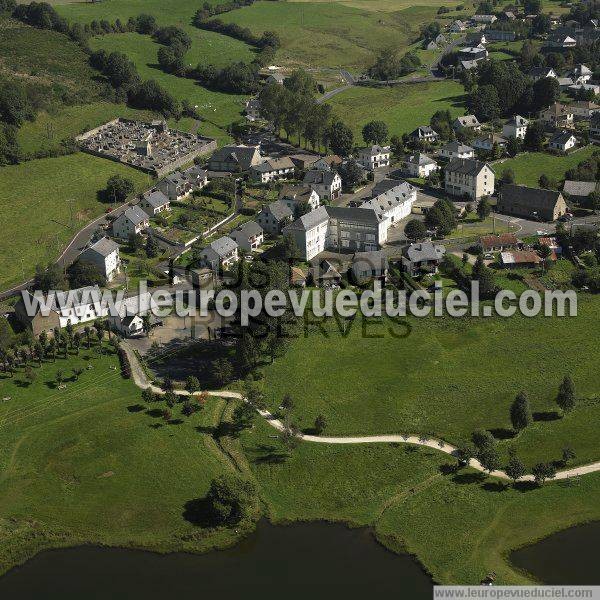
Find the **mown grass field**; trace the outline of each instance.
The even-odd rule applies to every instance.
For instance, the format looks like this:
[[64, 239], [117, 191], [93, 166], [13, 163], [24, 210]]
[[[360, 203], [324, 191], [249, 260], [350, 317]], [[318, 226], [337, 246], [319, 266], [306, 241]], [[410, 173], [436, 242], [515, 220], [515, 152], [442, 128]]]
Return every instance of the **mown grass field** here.
[[[389, 321], [382, 325], [356, 319], [346, 338], [342, 336], [334, 319], [323, 325], [327, 336], [316, 329], [296, 339], [285, 356], [264, 369], [266, 393], [271, 407], [277, 408], [285, 394], [291, 395], [296, 405], [294, 416], [302, 428], [310, 427], [319, 413], [327, 417], [329, 435], [348, 435], [389, 433], [430, 434], [456, 444], [469, 439], [472, 432], [481, 428], [496, 431], [505, 452], [510, 444], [515, 446], [527, 464], [560, 458], [564, 445], [573, 444], [578, 462], [597, 461], [597, 425], [600, 414], [600, 377], [590, 372], [588, 365], [597, 355], [597, 345], [589, 334], [600, 316], [600, 303], [596, 298], [580, 297], [578, 317], [569, 318], [527, 318], [518, 316], [508, 319], [409, 318], [410, 335], [400, 340], [388, 332]], [[503, 439], [510, 428], [509, 407], [520, 389], [528, 392], [533, 412], [538, 414], [538, 421], [513, 439]], [[567, 372], [575, 379], [581, 400], [577, 409], [562, 419], [551, 420], [557, 408], [555, 398], [560, 381]], [[396, 327], [395, 332], [405, 333], [406, 327]]]
[[[0, 374], [0, 398], [11, 397], [0, 404], [0, 465], [0, 572], [34, 551], [49, 546], [84, 543], [136, 546], [165, 550], [186, 549], [197, 550], [230, 541], [238, 536], [227, 529], [210, 535], [182, 518], [186, 502], [204, 496], [213, 477], [232, 467], [219, 451], [213, 439], [195, 428], [215, 425], [224, 402], [216, 399], [209, 402], [203, 411], [188, 418], [180, 416], [180, 405], [174, 406], [172, 422], [168, 423], [159, 415], [146, 412], [157, 408], [140, 405], [140, 390], [121, 376], [115, 354], [100, 356], [95, 345], [89, 350], [82, 348], [78, 357], [45, 362], [41, 368], [34, 366], [35, 382], [28, 384], [21, 370], [12, 379]], [[64, 370], [66, 389], [56, 390], [56, 371]], [[73, 381], [71, 368], [85, 368], [78, 381]]]
[[348, 68], [360, 71], [372, 64], [378, 51], [389, 48], [400, 49], [407, 47], [415, 40], [420, 24], [433, 19], [437, 9], [432, 6], [416, 6], [382, 14], [337, 3], [309, 2], [279, 2], [259, 1], [252, 5], [220, 16], [223, 21], [237, 23], [259, 34], [266, 30], [273, 30], [279, 33], [283, 45], [276, 55], [280, 63], [291, 66], [316, 67], [323, 66]]
[[56, 259], [77, 231], [105, 210], [106, 206], [98, 201], [97, 193], [103, 189], [109, 176], [119, 174], [131, 178], [139, 190], [148, 185], [148, 176], [141, 172], [113, 162], [82, 153], [55, 158], [36, 160], [0, 169], [0, 229], [3, 233], [0, 242], [0, 289], [5, 289], [32, 276], [36, 265]]
[[338, 94], [328, 101], [337, 115], [353, 129], [356, 143], [362, 144], [361, 130], [364, 124], [372, 120], [381, 120], [387, 123], [390, 135], [401, 135], [409, 132], [418, 126], [429, 124], [430, 117], [438, 110], [450, 110], [453, 116], [464, 114], [464, 89], [460, 84], [453, 82], [410, 84], [384, 88], [353, 87]]
[[526, 153], [493, 165], [495, 171], [499, 175], [506, 169], [510, 168], [514, 171], [516, 183], [533, 187], [539, 187], [538, 181], [541, 175], [545, 174], [552, 180], [561, 183], [565, 176], [565, 172], [598, 151], [597, 147], [591, 145], [564, 156], [555, 156], [544, 153]]

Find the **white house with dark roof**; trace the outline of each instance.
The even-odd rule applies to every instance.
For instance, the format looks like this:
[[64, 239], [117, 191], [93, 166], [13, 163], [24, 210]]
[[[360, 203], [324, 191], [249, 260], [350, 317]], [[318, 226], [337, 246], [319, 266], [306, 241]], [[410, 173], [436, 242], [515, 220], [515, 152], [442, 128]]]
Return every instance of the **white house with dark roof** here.
[[303, 215], [287, 226], [283, 230], [283, 235], [292, 237], [303, 259], [310, 260], [325, 250], [326, 246], [329, 216], [325, 207], [321, 206], [316, 209]]
[[461, 33], [463, 32], [467, 29], [467, 25], [462, 21], [460, 20], [456, 20], [449, 26], [448, 31], [451, 33]]
[[600, 144], [600, 112], [592, 114], [590, 121], [589, 136], [592, 143]]
[[559, 131], [550, 139], [549, 144], [549, 148], [555, 150], [559, 151], [566, 152], [574, 148], [577, 144], [577, 138], [569, 131]]
[[525, 118], [519, 115], [513, 115], [503, 126], [502, 133], [505, 138], [509, 138], [511, 137], [519, 139], [524, 139], [526, 134], [527, 128], [529, 121]]
[[447, 193], [453, 196], [466, 197], [477, 200], [482, 197], [492, 195], [494, 191], [495, 181], [495, 175], [493, 169], [486, 163], [471, 159], [453, 159], [446, 165], [445, 172], [445, 189]]
[[558, 75], [554, 69], [550, 67], [533, 67], [529, 72], [530, 77], [535, 81], [545, 78], [553, 78], [557, 79]]
[[389, 166], [390, 162], [390, 146], [371, 145], [369, 146], [357, 149], [356, 161], [366, 169], [371, 171], [378, 168]]
[[240, 250], [243, 250], [249, 253], [254, 252], [261, 246], [264, 240], [264, 233], [262, 227], [255, 221], [247, 221], [229, 233], [229, 236], [237, 243]]
[[238, 261], [239, 257], [238, 252], [238, 244], [230, 237], [224, 236], [212, 242], [200, 252], [200, 261], [201, 265], [214, 270], [221, 268], [225, 270], [233, 266], [234, 263]]
[[308, 207], [309, 211], [315, 210], [320, 204], [320, 196], [315, 190], [310, 187], [305, 187], [297, 185], [285, 185], [280, 191], [278, 200], [282, 202], [295, 214], [298, 209], [305, 206]]
[[342, 187], [342, 181], [338, 173], [333, 171], [315, 170], [309, 170], [305, 175], [302, 183], [317, 193], [319, 197], [328, 200], [334, 200], [340, 196]]
[[403, 164], [403, 169], [410, 177], [425, 178], [429, 176], [433, 172], [439, 169], [439, 167], [436, 161], [425, 154], [420, 152], [415, 153], [415, 154], [405, 157]]
[[285, 81], [286, 77], [281, 73], [275, 71], [268, 76], [265, 81], [266, 84], [274, 84], [283, 85]]
[[588, 83], [592, 78], [593, 72], [590, 68], [583, 64], [577, 64], [569, 73], [569, 75], [575, 84]]
[[260, 212], [256, 215], [255, 220], [265, 232], [274, 235], [278, 235], [287, 224], [292, 222], [293, 218], [294, 212], [285, 202], [278, 200], [262, 207]]
[[198, 166], [193, 166], [183, 171], [177, 171], [168, 175], [156, 184], [156, 188], [168, 197], [170, 201], [176, 201], [184, 198], [194, 191], [202, 189], [208, 182], [208, 176], [206, 171]]
[[136, 205], [125, 210], [113, 223], [112, 228], [114, 237], [126, 240], [132, 235], [136, 235], [146, 230], [149, 226], [149, 215], [137, 205]]
[[367, 252], [356, 252], [353, 257], [351, 269], [354, 280], [361, 285], [373, 280], [382, 280], [384, 283], [388, 273], [388, 260], [384, 251], [380, 250], [374, 250]]
[[442, 157], [449, 159], [457, 158], [464, 159], [473, 158], [475, 154], [474, 148], [470, 146], [461, 143], [457, 141], [449, 142], [440, 148], [439, 153]]
[[105, 278], [108, 282], [112, 281], [115, 275], [119, 273], [121, 264], [119, 250], [119, 245], [109, 238], [103, 237], [87, 248], [83, 250], [78, 259], [80, 261], [94, 265]]
[[267, 183], [271, 181], [275, 181], [291, 177], [294, 173], [295, 168], [294, 164], [290, 158], [286, 156], [279, 158], [268, 158], [260, 164], [251, 166], [250, 171], [250, 180], [262, 183]]
[[426, 273], [436, 273], [446, 251], [445, 247], [440, 244], [436, 244], [430, 241], [413, 243], [403, 249], [402, 256], [402, 263], [404, 270], [412, 276], [417, 276]]
[[170, 200], [163, 192], [157, 189], [153, 189], [145, 193], [141, 198], [138, 206], [151, 217], [153, 217], [165, 211], [170, 211]]
[[382, 225], [378, 243], [383, 244], [387, 239], [387, 233], [389, 228], [396, 225], [400, 221], [410, 215], [412, 211], [412, 207], [416, 200], [417, 194], [416, 188], [408, 182], [402, 182], [390, 189], [362, 203], [359, 208], [364, 210], [369, 209], [374, 210]]
[[471, 17], [471, 21], [476, 24], [490, 24], [494, 23], [497, 19], [496, 15], [490, 14], [476, 14]]
[[461, 48], [459, 51], [459, 59], [461, 60], [480, 61], [485, 59], [488, 57], [489, 53], [486, 48], [482, 45]]
[[409, 133], [409, 137], [413, 140], [418, 142], [435, 143], [439, 139], [439, 135], [432, 127], [428, 126], [421, 126]]
[[341, 158], [337, 155], [327, 155], [320, 158], [312, 165], [312, 169], [325, 170], [335, 170], [341, 166], [343, 162]]
[[455, 131], [458, 131], [462, 129], [469, 129], [477, 131], [481, 130], [481, 124], [475, 115], [466, 115], [464, 116], [460, 116], [454, 119], [452, 126]]
[[210, 158], [208, 164], [208, 171], [227, 172], [239, 173], [247, 171], [264, 161], [260, 154], [258, 146], [234, 145], [229, 145], [221, 148], [215, 151]]
[[507, 140], [501, 136], [493, 133], [488, 133], [474, 139], [472, 143], [475, 149], [484, 151], [489, 152], [493, 150], [494, 146], [498, 146], [501, 150], [507, 147]]
[[562, 49], [573, 48], [577, 46], [577, 39], [565, 33], [551, 33], [547, 39], [546, 45], [551, 48], [558, 48]]

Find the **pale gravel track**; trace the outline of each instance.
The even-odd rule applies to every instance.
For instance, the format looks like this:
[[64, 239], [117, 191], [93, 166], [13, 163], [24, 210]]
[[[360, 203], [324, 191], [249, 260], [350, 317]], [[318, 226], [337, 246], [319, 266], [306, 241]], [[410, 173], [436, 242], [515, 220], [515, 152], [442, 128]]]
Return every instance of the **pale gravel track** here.
[[[297, 438], [306, 442], [326, 444], [351, 445], [378, 443], [404, 443], [431, 448], [456, 458], [456, 447], [442, 440], [435, 438], [427, 438], [419, 435], [393, 434], [362, 436], [341, 436], [337, 437], [306, 435], [298, 433]], [[151, 383], [130, 346], [125, 341], [122, 345], [128, 356], [131, 368], [132, 379], [137, 386], [143, 389], [149, 388], [156, 393], [164, 393], [163, 389]], [[593, 463], [557, 472], [553, 480], [564, 480], [600, 471], [600, 462]], [[205, 393], [211, 396], [241, 400], [246, 400], [241, 393], [228, 390], [190, 393], [184, 390], [176, 390], [175, 393], [182, 395], [196, 395]], [[281, 432], [285, 430], [285, 425], [268, 411], [256, 409], [257, 411], [272, 427]], [[488, 474], [478, 460], [472, 458], [469, 462], [470, 467], [481, 472]], [[504, 471], [497, 470], [489, 473], [490, 476], [506, 480], [511, 480]], [[533, 475], [529, 474], [519, 479], [519, 481], [534, 481]]]

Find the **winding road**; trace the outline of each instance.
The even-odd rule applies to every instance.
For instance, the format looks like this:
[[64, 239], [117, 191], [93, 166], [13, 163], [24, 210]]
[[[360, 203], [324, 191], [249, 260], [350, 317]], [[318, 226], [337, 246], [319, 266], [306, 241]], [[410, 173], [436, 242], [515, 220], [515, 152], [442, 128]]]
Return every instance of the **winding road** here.
[[[314, 443], [329, 444], [347, 444], [351, 445], [377, 443], [404, 443], [427, 447], [457, 458], [457, 448], [441, 439], [426, 437], [421, 435], [395, 434], [360, 436], [347, 436], [334, 437], [307, 435], [298, 433], [297, 438], [302, 441]], [[121, 343], [129, 359], [132, 379], [136, 385], [142, 389], [150, 388], [153, 392], [161, 394], [165, 393], [163, 389], [151, 383], [132, 348], [125, 341]], [[559, 471], [555, 475], [554, 480], [564, 480], [595, 472], [600, 471], [600, 461], [590, 464]], [[175, 393], [181, 395], [198, 395], [203, 393], [216, 397], [227, 398], [247, 401], [241, 393], [227, 390], [190, 393], [184, 390], [176, 390]], [[281, 432], [285, 431], [285, 425], [267, 410], [255, 409], [273, 428]], [[472, 468], [483, 473], [488, 473], [477, 459], [470, 459], [468, 465]], [[511, 480], [503, 470], [496, 470], [489, 473], [490, 476], [506, 480]], [[534, 481], [533, 475], [529, 474], [517, 480], [523, 482]]]

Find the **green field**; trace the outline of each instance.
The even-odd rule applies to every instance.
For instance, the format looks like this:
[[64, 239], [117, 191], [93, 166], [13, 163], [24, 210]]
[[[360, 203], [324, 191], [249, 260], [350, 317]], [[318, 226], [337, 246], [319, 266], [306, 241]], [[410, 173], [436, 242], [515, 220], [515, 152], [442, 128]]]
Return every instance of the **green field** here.
[[[65, 360], [61, 357], [32, 368], [36, 379], [30, 384], [21, 367], [13, 377], [0, 375], [0, 468], [0, 572], [45, 548], [88, 543], [147, 548], [159, 551], [201, 551], [233, 542], [247, 531], [247, 527], [209, 529], [191, 524], [183, 517], [186, 502], [203, 497], [213, 476], [236, 469], [258, 481], [265, 514], [276, 522], [323, 519], [373, 526], [380, 541], [393, 550], [413, 552], [437, 581], [448, 583], [476, 583], [492, 569], [498, 573], [498, 583], [528, 583], [526, 577], [512, 569], [505, 558], [511, 549], [572, 524], [600, 517], [596, 498], [600, 490], [600, 475], [589, 475], [569, 486], [556, 483], [528, 491], [504, 489], [476, 474], [448, 469], [453, 460], [435, 450], [395, 445], [334, 446], [304, 443], [289, 454], [273, 436], [273, 428], [257, 417], [253, 428], [243, 431], [240, 439], [212, 436], [213, 429], [231, 415], [234, 404], [213, 397], [201, 412], [188, 418], [180, 416], [180, 405], [174, 405], [169, 423], [160, 416], [164, 401], [148, 406], [141, 402], [139, 389], [119, 375], [115, 354], [99, 355], [95, 346]], [[56, 388], [56, 373], [62, 369], [67, 389]], [[85, 369], [77, 382], [72, 375], [73, 367]]]
[[598, 148], [592, 145], [576, 151], [566, 156], [555, 156], [544, 153], [525, 153], [514, 158], [497, 163], [493, 165], [496, 174], [500, 175], [505, 169], [509, 168], [513, 170], [515, 175], [515, 182], [519, 184], [538, 187], [538, 180], [542, 174], [546, 174], [551, 180], [556, 180], [559, 184], [564, 178], [565, 172], [593, 154]]
[[464, 114], [464, 90], [460, 84], [453, 82], [412, 84], [381, 88], [353, 87], [338, 94], [329, 101], [335, 113], [353, 128], [356, 144], [362, 143], [361, 131], [364, 124], [372, 120], [382, 120], [387, 123], [390, 135], [401, 135], [409, 132], [418, 126], [428, 124], [431, 116], [438, 110], [450, 110], [453, 116]]
[[[539, 420], [516, 437], [499, 442], [504, 449], [513, 444], [527, 464], [560, 458], [563, 446], [570, 443], [576, 450], [578, 463], [597, 460], [597, 425], [599, 414], [600, 376], [596, 376], [587, 367], [598, 355], [597, 344], [589, 334], [600, 316], [600, 303], [596, 298], [579, 297], [579, 315], [575, 318], [560, 318], [460, 319], [442, 318], [406, 319], [412, 329], [406, 339], [396, 339], [387, 331], [388, 321], [383, 326], [356, 319], [347, 337], [343, 338], [334, 319], [324, 324], [328, 338], [317, 331], [294, 341], [286, 355], [265, 369], [265, 387], [271, 408], [277, 407], [285, 394], [291, 395], [296, 405], [295, 417], [301, 427], [309, 427], [320, 412], [328, 419], [330, 435], [348, 435], [390, 433], [428, 434], [456, 443], [469, 439], [472, 432], [480, 428], [496, 430], [502, 439], [504, 430], [510, 429], [509, 407], [518, 391], [524, 390], [529, 394], [533, 412], [539, 413]], [[557, 408], [554, 399], [561, 379], [568, 372], [576, 381], [581, 401], [576, 411], [561, 419], [549, 420]]]
[[105, 185], [108, 178], [115, 174], [121, 174], [134, 180], [138, 189], [148, 185], [148, 176], [141, 172], [113, 162], [81, 153], [62, 157], [37, 160], [0, 169], [0, 229], [3, 233], [0, 243], [0, 289], [4, 289], [27, 279], [33, 275], [35, 265], [57, 258], [76, 232], [88, 222], [103, 212], [106, 206], [97, 200], [97, 194]]
[[266, 30], [273, 30], [279, 33], [283, 44], [277, 55], [278, 61], [286, 65], [309, 67], [343, 67], [360, 70], [371, 65], [378, 51], [392, 47], [396, 49], [408, 47], [417, 37], [419, 25], [433, 19], [437, 9], [432, 6], [416, 6], [382, 14], [369, 10], [356, 8], [336, 3], [303, 2], [299, 3], [259, 1], [252, 5], [220, 16], [223, 21], [237, 23], [259, 34]]

